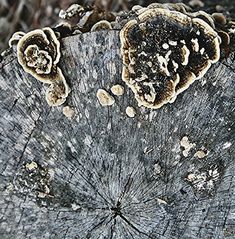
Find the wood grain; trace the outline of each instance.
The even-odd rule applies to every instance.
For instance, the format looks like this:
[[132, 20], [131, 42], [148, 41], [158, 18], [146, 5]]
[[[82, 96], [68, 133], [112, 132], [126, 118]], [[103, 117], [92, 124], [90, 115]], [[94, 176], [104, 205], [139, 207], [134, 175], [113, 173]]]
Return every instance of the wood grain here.
[[[0, 224], [0, 239], [19, 239], [23, 238], [38, 239], [69, 239], [82, 238], [144, 239], [148, 238], [167, 239], [218, 239], [235, 237], [235, 184], [234, 143], [235, 139], [234, 122], [234, 96], [235, 72], [233, 66], [235, 62], [233, 53], [227, 60], [219, 62], [212, 67], [203, 79], [197, 81], [187, 90], [178, 96], [174, 104], [168, 104], [158, 110], [150, 110], [138, 107], [132, 93], [121, 79], [120, 42], [117, 31], [104, 31], [65, 38], [62, 43], [62, 58], [59, 64], [72, 90], [66, 104], [74, 108], [77, 115], [71, 120], [63, 116], [62, 107], [51, 108], [47, 105], [44, 95], [46, 87], [28, 74], [24, 72], [18, 63], [15, 51], [8, 54], [0, 64]], [[125, 86], [125, 96], [115, 96], [115, 105], [108, 107], [102, 107], [96, 97], [97, 90], [101, 88], [110, 92], [110, 88], [117, 83]], [[184, 135], [194, 145], [185, 157], [180, 143]], [[133, 106], [137, 112], [136, 118], [128, 118], [125, 112], [127, 106]], [[194, 154], [200, 150], [208, 154], [203, 158], [199, 158]], [[28, 163], [36, 162], [37, 167], [33, 170], [29, 170]], [[193, 180], [188, 179], [193, 175]]]

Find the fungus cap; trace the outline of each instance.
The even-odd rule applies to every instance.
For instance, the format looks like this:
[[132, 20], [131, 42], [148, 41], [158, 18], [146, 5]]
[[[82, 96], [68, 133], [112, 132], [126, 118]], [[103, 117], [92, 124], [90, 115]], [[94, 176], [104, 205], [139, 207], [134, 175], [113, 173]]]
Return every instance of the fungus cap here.
[[52, 83], [56, 81], [56, 80], [60, 80], [58, 71], [56, 66], [60, 59], [61, 54], [60, 53], [60, 43], [57, 39], [55, 34], [52, 29], [47, 27], [47, 28], [40, 29], [34, 30], [24, 35], [19, 41], [17, 47], [17, 51], [18, 61], [25, 71], [33, 76], [40, 81], [47, 83]]
[[8, 43], [9, 47], [12, 47], [13, 45], [18, 43], [21, 38], [25, 35], [25, 33], [21, 31], [17, 31], [19, 32], [15, 32], [9, 40]]
[[134, 91], [135, 97], [139, 104], [149, 108], [159, 108], [166, 103], [174, 101], [177, 95], [185, 90], [197, 79], [202, 78], [212, 64], [218, 61], [220, 57], [220, 38], [217, 33], [201, 16], [205, 17], [209, 22], [211, 19], [201, 12], [197, 14], [188, 15], [178, 11], [154, 7], [145, 11], [136, 18], [127, 22], [120, 32], [121, 44], [121, 51], [123, 62], [122, 80]]
[[60, 76], [59, 80], [50, 85], [46, 92], [46, 100], [49, 106], [59, 106], [65, 103], [66, 99], [71, 91], [60, 69], [58, 67], [58, 73]]
[[213, 13], [212, 16], [216, 22], [222, 25], [225, 25], [227, 22], [227, 20], [225, 16], [221, 13], [215, 12], [217, 13]]
[[103, 30], [111, 30], [112, 28], [112, 27], [111, 23], [106, 20], [102, 20], [98, 22], [92, 26], [91, 31], [92, 32]]
[[118, 96], [122, 96], [124, 93], [124, 87], [118, 84], [115, 85], [114, 84], [111, 88], [111, 92], [115, 95]]
[[59, 17], [62, 19], [70, 19], [74, 17], [79, 15], [84, 12], [84, 8], [81, 5], [77, 4], [72, 4], [66, 11], [62, 10], [59, 13]]
[[106, 91], [102, 89], [99, 89], [97, 92], [96, 96], [97, 96], [99, 103], [103, 106], [110, 106], [114, 104], [115, 103], [115, 99]]
[[135, 117], [136, 113], [135, 109], [133, 107], [129, 106], [126, 108], [126, 113], [128, 117], [133, 118]]

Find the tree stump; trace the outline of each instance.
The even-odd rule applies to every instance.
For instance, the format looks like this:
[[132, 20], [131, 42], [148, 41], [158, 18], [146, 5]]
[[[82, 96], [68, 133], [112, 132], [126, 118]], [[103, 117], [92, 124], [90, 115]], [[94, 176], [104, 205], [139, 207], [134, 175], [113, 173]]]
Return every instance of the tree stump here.
[[[62, 56], [59, 66], [72, 90], [65, 104], [75, 109], [75, 115], [71, 120], [62, 113], [62, 107], [49, 107], [44, 99], [45, 86], [23, 71], [17, 60], [15, 49], [9, 53], [0, 64], [0, 196], [0, 239], [20, 239], [24, 238], [37, 239], [75, 239], [82, 238], [145, 239], [149, 238], [164, 239], [218, 239], [235, 237], [235, 212], [234, 113], [235, 58], [233, 52], [228, 58], [213, 65], [205, 76], [191, 85], [186, 91], [179, 95], [173, 104], [168, 104], [157, 110], [151, 110], [137, 106], [134, 95], [121, 79], [122, 64], [120, 53], [119, 32], [113, 30], [77, 35], [62, 39]], [[110, 92], [110, 88], [117, 83], [125, 87], [125, 96], [115, 96], [115, 104], [108, 107], [102, 107], [97, 100], [96, 91], [101, 88]], [[127, 106], [133, 106], [137, 113], [135, 118], [129, 118], [125, 112]]]

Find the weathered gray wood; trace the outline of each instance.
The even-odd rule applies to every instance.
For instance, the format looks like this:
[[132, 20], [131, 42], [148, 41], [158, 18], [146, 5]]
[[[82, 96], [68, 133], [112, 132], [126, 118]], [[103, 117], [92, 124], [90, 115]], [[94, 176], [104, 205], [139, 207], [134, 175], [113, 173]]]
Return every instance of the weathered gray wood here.
[[[75, 108], [76, 117], [71, 121], [62, 114], [62, 107], [50, 108], [44, 98], [45, 87], [23, 71], [17, 61], [15, 53], [7, 55], [0, 65], [0, 223], [0, 238], [5, 239], [17, 238], [46, 239], [104, 238], [127, 239], [131, 238], [188, 239], [204, 238], [209, 239], [235, 238], [235, 207], [234, 122], [234, 86], [235, 82], [234, 53], [229, 59], [215, 64], [204, 78], [196, 82], [186, 91], [179, 95], [175, 103], [166, 105], [160, 109], [153, 111], [137, 107], [133, 94], [126, 86], [125, 96], [115, 97], [116, 103], [110, 107], [101, 107], [97, 100], [96, 93], [99, 88], [109, 89], [114, 84], [119, 83], [125, 86], [121, 79], [121, 65], [118, 32], [113, 31], [105, 32], [89, 33], [64, 39], [62, 45], [62, 57], [60, 65], [72, 90], [66, 104]], [[185, 135], [195, 145], [185, 158], [180, 142]], [[137, 109], [137, 116], [133, 119], [126, 117], [125, 108], [130, 105]], [[207, 150], [208, 155], [200, 160], [195, 154], [200, 149]], [[33, 171], [26, 170], [26, 163], [37, 162], [38, 168]], [[191, 182], [186, 179], [191, 172], [200, 178]], [[39, 193], [46, 192], [46, 186], [51, 190], [43, 199]]]

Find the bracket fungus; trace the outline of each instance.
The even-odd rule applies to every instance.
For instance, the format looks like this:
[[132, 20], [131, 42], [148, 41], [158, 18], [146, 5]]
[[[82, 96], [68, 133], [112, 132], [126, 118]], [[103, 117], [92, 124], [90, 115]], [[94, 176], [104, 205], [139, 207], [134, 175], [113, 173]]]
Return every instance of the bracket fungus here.
[[102, 20], [98, 22], [92, 26], [91, 31], [92, 32], [103, 30], [111, 30], [112, 28], [112, 27], [111, 23], [106, 20]]
[[66, 82], [66, 81], [62, 74], [60, 69], [58, 69], [58, 73], [59, 72], [61, 76], [61, 80], [55, 82], [51, 84], [50, 85], [46, 92], [46, 100], [49, 106], [59, 106], [65, 103], [66, 99], [69, 94], [71, 90]]
[[21, 31], [17, 31], [19, 32], [15, 32], [11, 37], [8, 42], [9, 47], [11, 47], [15, 44], [17, 44], [20, 39], [25, 35], [25, 33]]
[[123, 62], [123, 66], [122, 79], [131, 89], [134, 93], [138, 104], [150, 108], [156, 109], [161, 107], [168, 102], [173, 102], [179, 94], [188, 88], [195, 80], [203, 77], [212, 64], [217, 62], [220, 58], [220, 48], [221, 40], [214, 27], [213, 19], [206, 13], [201, 11], [196, 13], [187, 13], [183, 5], [169, 5], [171, 6], [159, 4], [140, 10], [136, 17], [128, 21], [121, 30], [120, 34], [121, 44], [121, 51]]
[[17, 51], [18, 61], [23, 68], [25, 72], [29, 73], [38, 80], [44, 83], [52, 84], [47, 91], [46, 95], [47, 102], [51, 105], [58, 106], [65, 102], [65, 98], [67, 97], [70, 90], [66, 82], [61, 69], [57, 65], [59, 62], [61, 56], [60, 51], [60, 42], [58, 41], [54, 32], [52, 29], [47, 27], [47, 28], [40, 29], [34, 30], [22, 36], [19, 41], [17, 45]]

